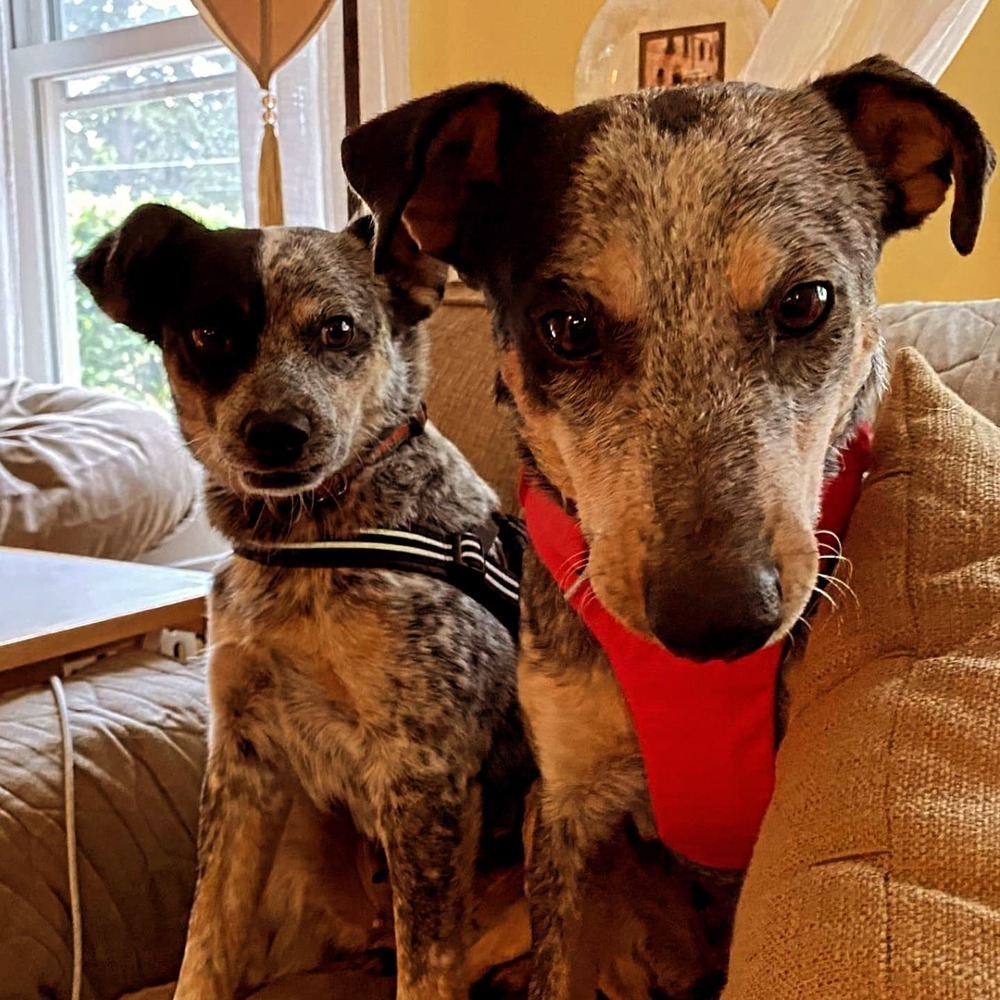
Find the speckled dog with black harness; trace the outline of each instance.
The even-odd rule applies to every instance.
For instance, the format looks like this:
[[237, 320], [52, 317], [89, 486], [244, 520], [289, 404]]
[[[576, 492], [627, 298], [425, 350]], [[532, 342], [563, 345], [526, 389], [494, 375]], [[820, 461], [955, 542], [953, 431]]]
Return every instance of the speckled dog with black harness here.
[[[474, 873], [520, 844], [519, 815], [534, 768], [521, 729], [515, 694], [515, 642], [521, 537], [514, 523], [498, 516], [498, 498], [451, 443], [426, 421], [422, 402], [427, 378], [427, 343], [421, 323], [441, 298], [444, 268], [414, 257], [402, 275], [373, 275], [368, 219], [336, 234], [314, 229], [210, 230], [171, 208], [149, 204], [138, 209], [78, 263], [77, 272], [104, 310], [161, 346], [183, 434], [206, 471], [206, 506], [212, 523], [233, 543], [234, 555], [216, 573], [210, 605], [210, 751], [200, 817], [198, 882], [176, 997], [231, 998], [243, 988], [255, 915], [290, 812], [303, 797], [318, 810], [346, 809], [358, 830], [383, 848], [391, 884], [399, 998], [466, 998], [477, 975], [528, 948], [526, 917], [481, 944], [489, 928], [471, 920]], [[386, 935], [378, 920], [351, 921], [368, 903], [356, 873], [354, 886], [307, 878], [283, 902], [299, 911], [284, 916], [275, 935], [301, 951], [284, 964], [308, 969], [309, 956], [370, 950]], [[338, 905], [341, 924], [326, 928], [316, 915], [337, 909], [327, 896], [355, 894]], [[510, 835], [502, 846], [490, 834], [502, 824]]]

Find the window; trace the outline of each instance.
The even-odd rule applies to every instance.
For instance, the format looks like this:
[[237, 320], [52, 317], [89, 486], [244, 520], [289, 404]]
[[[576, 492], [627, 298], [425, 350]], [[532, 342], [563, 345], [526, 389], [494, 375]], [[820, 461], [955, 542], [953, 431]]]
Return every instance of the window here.
[[131, 331], [108, 320], [72, 276], [73, 259], [124, 218], [134, 206], [149, 199], [173, 204], [210, 225], [240, 225], [244, 221], [234, 60], [195, 15], [191, 0], [55, 0], [40, 18], [38, 0], [15, 0], [15, 47], [10, 57], [17, 182], [25, 370], [30, 377], [71, 381], [120, 392], [157, 405], [169, 406], [169, 393], [157, 349]]
[[79, 37], [160, 22], [174, 18], [195, 15], [197, 10], [189, 0], [86, 0], [55, 0], [54, 17], [57, 25], [55, 34], [61, 38]]

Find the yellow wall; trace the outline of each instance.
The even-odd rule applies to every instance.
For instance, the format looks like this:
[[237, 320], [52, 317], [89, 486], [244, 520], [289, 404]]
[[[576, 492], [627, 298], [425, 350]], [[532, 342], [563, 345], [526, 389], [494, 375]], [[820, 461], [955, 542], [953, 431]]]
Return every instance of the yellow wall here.
[[572, 106], [574, 69], [578, 50], [587, 28], [604, 0], [410, 0], [411, 88], [414, 96], [473, 79], [501, 79], [526, 89], [546, 105], [560, 110]]
[[[950, 201], [928, 220], [920, 230], [902, 234], [887, 245], [879, 273], [878, 295], [882, 301], [901, 301], [915, 299], [948, 301], [1000, 297], [1000, 176], [995, 175], [977, 248], [965, 259], [952, 248], [948, 234]], [[1000, 47], [1000, 0], [992, 0], [939, 82], [940, 87], [971, 110], [996, 149], [1000, 149], [1000, 72], [997, 67]]]
[[[414, 96], [466, 81], [480, 79], [503, 79], [522, 87], [552, 108], [561, 109], [571, 106], [576, 55], [587, 28], [604, 0], [410, 0], [411, 85]], [[1000, 179], [976, 252], [962, 259], [949, 243], [947, 209], [943, 209], [918, 232], [901, 235], [888, 245], [879, 275], [879, 291], [882, 301], [984, 298], [1000, 296]], [[1000, 46], [1000, 0], [992, 1], [940, 82], [941, 87], [972, 110], [995, 145], [1000, 146], [1000, 74], [996, 68]], [[764, 0], [772, 10], [778, 0]]]
[[[572, 106], [575, 63], [585, 32], [605, 0], [410, 0], [411, 89], [414, 96], [470, 80], [501, 79], [525, 89], [542, 102], [558, 111]], [[772, 10], [779, 0], [764, 0], [765, 5]]]

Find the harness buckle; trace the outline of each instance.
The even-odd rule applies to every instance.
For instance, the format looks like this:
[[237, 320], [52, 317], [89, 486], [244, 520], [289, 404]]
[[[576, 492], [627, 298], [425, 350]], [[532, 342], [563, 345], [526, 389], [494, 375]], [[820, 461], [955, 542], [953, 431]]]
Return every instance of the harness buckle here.
[[457, 565], [483, 576], [486, 575], [487, 548], [479, 534], [473, 530], [455, 535], [453, 546], [453, 559]]

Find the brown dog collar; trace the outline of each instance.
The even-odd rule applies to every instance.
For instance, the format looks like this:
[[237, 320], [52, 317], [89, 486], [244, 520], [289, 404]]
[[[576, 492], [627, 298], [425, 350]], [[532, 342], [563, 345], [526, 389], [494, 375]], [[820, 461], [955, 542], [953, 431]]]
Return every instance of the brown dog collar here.
[[427, 417], [426, 403], [421, 403], [417, 411], [406, 423], [396, 426], [385, 433], [368, 452], [335, 473], [317, 487], [314, 491], [316, 502], [339, 501], [346, 493], [354, 479], [366, 469], [397, 449], [407, 441], [418, 437], [424, 433]]

